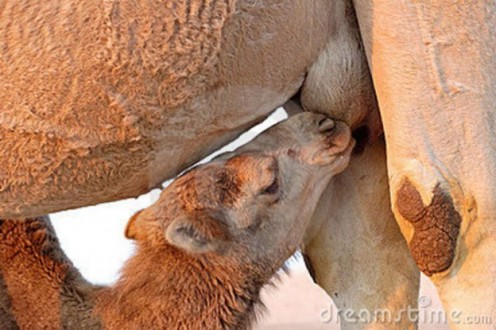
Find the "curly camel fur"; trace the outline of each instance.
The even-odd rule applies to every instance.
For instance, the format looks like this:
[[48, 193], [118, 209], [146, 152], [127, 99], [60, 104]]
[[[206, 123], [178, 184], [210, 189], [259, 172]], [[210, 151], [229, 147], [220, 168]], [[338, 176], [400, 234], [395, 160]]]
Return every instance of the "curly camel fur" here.
[[370, 79], [351, 5], [347, 1], [309, 0], [193, 0], [123, 1], [112, 0], [81, 2], [73, 0], [37, 1], [4, 0], [0, 4], [0, 158], [0, 218], [25, 218], [142, 194], [177, 174], [262, 119], [302, 89], [303, 106], [315, 112], [331, 113], [355, 127], [375, 104]]
[[348, 126], [319, 115], [304, 113], [272, 128], [235, 153], [226, 154], [207, 164], [193, 169], [180, 177], [165, 189], [157, 202], [133, 216], [126, 227], [126, 236], [137, 241], [137, 252], [126, 264], [116, 285], [106, 288], [94, 287], [86, 282], [63, 253], [48, 219], [40, 218], [23, 221], [2, 221], [0, 228], [0, 270], [8, 297], [0, 307], [5, 317], [1, 320], [7, 326], [13, 324], [25, 329], [53, 328], [160, 329], [241, 329], [250, 327], [261, 288], [296, 250], [321, 195], [331, 178], [346, 167], [354, 144]]

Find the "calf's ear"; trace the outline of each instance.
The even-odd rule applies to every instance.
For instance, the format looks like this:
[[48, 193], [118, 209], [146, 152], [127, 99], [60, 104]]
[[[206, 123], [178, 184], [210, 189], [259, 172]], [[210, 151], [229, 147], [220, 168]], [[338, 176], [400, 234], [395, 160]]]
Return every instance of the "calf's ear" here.
[[165, 230], [165, 237], [169, 243], [182, 249], [190, 253], [199, 253], [220, 252], [227, 240], [227, 236], [226, 229], [218, 220], [205, 216], [190, 217], [184, 216], [173, 221]]
[[140, 210], [133, 215], [128, 222], [125, 229], [125, 237], [128, 239], [136, 240], [139, 238], [140, 234], [140, 226], [139, 224], [140, 220], [140, 216], [143, 211], [144, 210]]

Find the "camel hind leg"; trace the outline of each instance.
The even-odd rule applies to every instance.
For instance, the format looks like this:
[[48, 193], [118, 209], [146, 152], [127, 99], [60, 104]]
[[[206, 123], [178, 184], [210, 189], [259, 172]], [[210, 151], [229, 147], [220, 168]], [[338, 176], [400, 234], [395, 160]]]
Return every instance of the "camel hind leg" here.
[[[419, 288], [419, 271], [409, 252], [408, 248], [391, 211], [385, 160], [384, 142], [380, 140], [373, 145], [366, 147], [362, 154], [353, 157], [348, 168], [333, 179], [321, 198], [304, 241], [303, 250], [314, 270], [316, 282], [331, 296], [340, 311], [349, 310], [353, 312], [351, 317], [345, 313], [340, 313], [342, 328], [347, 329], [360, 329], [369, 328], [397, 329], [416, 328], [416, 323], [408, 319], [407, 310], [416, 308]], [[366, 311], [371, 315], [369, 319], [360, 311]]]

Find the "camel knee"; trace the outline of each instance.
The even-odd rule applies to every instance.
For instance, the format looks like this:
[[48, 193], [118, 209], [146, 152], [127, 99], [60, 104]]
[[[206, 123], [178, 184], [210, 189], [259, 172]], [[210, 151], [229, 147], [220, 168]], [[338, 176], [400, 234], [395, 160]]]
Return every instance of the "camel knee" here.
[[395, 213], [411, 225], [412, 231], [412, 235], [409, 241], [409, 248], [414, 259], [421, 271], [430, 276], [445, 271], [450, 268], [454, 261], [457, 242], [460, 230], [461, 220], [461, 216], [455, 208], [452, 196], [438, 184], [433, 187], [431, 203], [424, 203], [421, 195], [416, 187], [410, 180], [406, 178], [400, 183], [399, 187], [396, 191]]

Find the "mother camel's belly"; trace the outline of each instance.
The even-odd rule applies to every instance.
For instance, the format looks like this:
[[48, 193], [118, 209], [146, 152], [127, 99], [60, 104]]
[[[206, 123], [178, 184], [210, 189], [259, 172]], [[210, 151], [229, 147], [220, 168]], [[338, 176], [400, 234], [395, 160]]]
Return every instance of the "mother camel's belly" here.
[[49, 2], [5, 0], [0, 6], [0, 111], [0, 218], [26, 217], [140, 195], [181, 171], [260, 120], [296, 92], [301, 85], [307, 70], [324, 46], [332, 27], [332, 2], [325, 0], [264, 0], [228, 0], [158, 1], [154, 4], [139, 4], [129, 1]]

